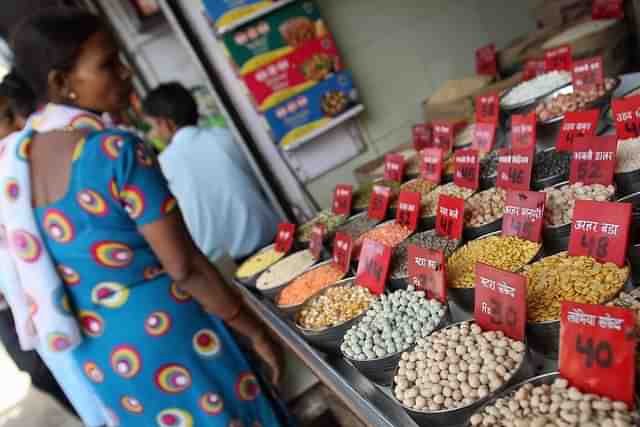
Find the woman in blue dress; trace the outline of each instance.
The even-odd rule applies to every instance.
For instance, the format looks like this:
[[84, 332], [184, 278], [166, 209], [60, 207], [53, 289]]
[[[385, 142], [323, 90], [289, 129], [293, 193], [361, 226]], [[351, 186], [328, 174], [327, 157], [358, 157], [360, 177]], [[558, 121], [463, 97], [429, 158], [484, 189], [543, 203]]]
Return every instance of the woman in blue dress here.
[[[73, 359], [106, 410], [109, 425], [179, 427], [204, 426], [237, 427], [275, 427], [283, 425], [227, 327], [246, 338], [272, 371], [276, 383], [279, 375], [278, 351], [264, 326], [257, 321], [239, 297], [229, 290], [205, 257], [197, 250], [184, 225], [177, 206], [156, 163], [142, 142], [131, 134], [111, 129], [102, 113], [116, 113], [126, 107], [131, 89], [129, 70], [120, 63], [114, 39], [97, 18], [85, 12], [55, 9], [42, 12], [25, 21], [13, 37], [16, 70], [48, 103], [30, 118], [25, 130], [2, 150], [3, 196], [0, 214], [17, 275], [14, 281], [23, 284], [25, 300], [31, 301], [25, 316], [19, 297], [7, 298], [18, 319], [26, 319], [21, 339], [41, 341], [53, 352], [72, 348]], [[43, 298], [38, 290], [30, 290], [29, 275], [46, 268], [45, 259], [50, 259], [64, 285], [54, 288], [51, 298]], [[42, 322], [45, 316], [74, 316], [83, 336], [75, 341], [69, 333], [57, 333], [55, 322]], [[33, 229], [20, 218], [34, 219]]]

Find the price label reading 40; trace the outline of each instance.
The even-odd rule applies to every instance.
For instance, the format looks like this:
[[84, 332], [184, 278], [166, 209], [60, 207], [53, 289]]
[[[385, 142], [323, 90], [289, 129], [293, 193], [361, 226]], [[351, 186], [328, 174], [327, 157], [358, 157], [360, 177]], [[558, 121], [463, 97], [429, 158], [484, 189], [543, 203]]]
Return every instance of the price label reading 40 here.
[[612, 104], [612, 110], [615, 123], [617, 137], [621, 140], [639, 137], [640, 135], [640, 95], [630, 97], [613, 99]]
[[496, 93], [492, 94], [483, 95], [476, 97], [475, 104], [476, 112], [475, 110], [476, 123], [490, 123], [497, 125], [499, 117], [499, 97]]
[[312, 227], [311, 237], [309, 245], [309, 249], [314, 259], [318, 260], [320, 257], [325, 234], [326, 232], [326, 228], [325, 224], [317, 224]]
[[280, 223], [277, 228], [277, 231], [275, 245], [275, 250], [278, 252], [288, 253], [291, 249], [294, 241], [296, 225], [289, 223]]
[[341, 232], [337, 232], [334, 239], [332, 256], [333, 262], [343, 273], [346, 273], [349, 269], [352, 253], [353, 241], [350, 234]]
[[572, 54], [570, 45], [565, 45], [554, 48], [545, 51], [544, 55], [545, 67], [545, 71], [547, 72], [556, 70], [561, 71], [565, 71], [572, 72]]
[[421, 151], [422, 158], [421, 165], [421, 174], [422, 178], [434, 184], [439, 185], [442, 177], [443, 161], [444, 154], [442, 148], [427, 148]]
[[350, 185], [338, 184], [335, 189], [334, 196], [333, 209], [333, 213], [337, 215], [350, 215], [352, 206], [352, 201], [353, 187]]
[[458, 186], [468, 188], [475, 190], [479, 187], [479, 155], [477, 150], [469, 149], [457, 150], [454, 155], [454, 183]]
[[368, 218], [377, 220], [381, 221], [385, 219], [391, 195], [391, 189], [385, 186], [375, 185], [372, 190], [370, 201], [368, 208]]
[[498, 150], [497, 182], [496, 183], [497, 187], [509, 190], [528, 190], [530, 187], [533, 163], [533, 156], [534, 146], [529, 148], [511, 149], [502, 149]]
[[568, 252], [570, 256], [591, 256], [601, 263], [612, 262], [622, 268], [625, 264], [625, 259], [628, 244], [632, 207], [631, 203], [602, 202], [583, 200], [577, 200], [575, 205], [571, 228]]
[[407, 247], [409, 283], [413, 285], [417, 290], [421, 290], [425, 292], [428, 299], [436, 299], [446, 305], [446, 284], [445, 261], [443, 251], [434, 250], [429, 248], [423, 248], [412, 244]]
[[493, 76], [497, 75], [497, 61], [495, 45], [494, 44], [490, 44], [477, 49], [475, 53], [476, 59], [476, 73], [479, 75], [486, 75]]
[[476, 123], [473, 129], [472, 149], [487, 153], [492, 151], [495, 139], [496, 129], [496, 123]]
[[563, 302], [561, 308], [560, 328], [559, 369], [561, 376], [569, 381], [571, 385], [586, 393], [592, 393], [608, 397], [613, 400], [626, 402], [631, 408], [635, 406], [635, 364], [636, 342], [634, 330], [635, 318], [633, 311], [621, 308], [568, 302]]
[[520, 191], [508, 191], [506, 196], [502, 228], [502, 234], [506, 236], [512, 235], [524, 239], [535, 242], [540, 242], [542, 230], [542, 223], [545, 206], [546, 196], [546, 192]]
[[561, 129], [558, 135], [558, 139], [556, 143], [556, 151], [566, 151], [571, 152], [573, 147], [573, 141], [577, 138], [596, 135], [597, 124], [600, 114], [600, 110], [588, 110], [590, 111], [572, 112], [566, 112]]
[[479, 262], [476, 265], [475, 278], [476, 276], [475, 290], [474, 317], [477, 324], [484, 330], [497, 330], [514, 339], [524, 342], [526, 319], [526, 278], [521, 275], [498, 269]]
[[440, 148], [446, 153], [448, 153], [452, 150], [453, 142], [455, 134], [454, 129], [454, 124], [449, 122], [433, 121], [433, 147]]
[[404, 157], [400, 154], [386, 154], [384, 161], [384, 178], [391, 181], [402, 182], [404, 174], [405, 162]]
[[418, 220], [420, 213], [421, 193], [417, 192], [401, 191], [398, 200], [398, 206], [396, 216], [396, 223], [408, 228], [413, 231], [415, 231], [417, 226]]
[[570, 182], [575, 183], [611, 185], [613, 181], [613, 177], [616, 164], [617, 140], [616, 135], [609, 135], [605, 136], [593, 136], [578, 138], [573, 142], [573, 151], [570, 166]]
[[464, 199], [454, 197], [446, 195], [440, 195], [438, 201], [436, 213], [436, 225], [435, 229], [437, 234], [452, 240], [458, 240], [462, 238], [462, 234], [464, 221]]
[[424, 124], [418, 124], [413, 126], [412, 132], [412, 136], [414, 148], [417, 152], [429, 147], [432, 145], [432, 133], [433, 131], [432, 126], [429, 122]]
[[515, 149], [530, 148], [536, 144], [536, 116], [535, 112], [524, 115], [513, 115], [511, 119], [512, 123], [511, 148]]
[[357, 272], [355, 281], [357, 285], [368, 288], [373, 294], [378, 295], [382, 294], [385, 289], [385, 285], [388, 272], [392, 249], [381, 243], [366, 238], [363, 243], [359, 259]]

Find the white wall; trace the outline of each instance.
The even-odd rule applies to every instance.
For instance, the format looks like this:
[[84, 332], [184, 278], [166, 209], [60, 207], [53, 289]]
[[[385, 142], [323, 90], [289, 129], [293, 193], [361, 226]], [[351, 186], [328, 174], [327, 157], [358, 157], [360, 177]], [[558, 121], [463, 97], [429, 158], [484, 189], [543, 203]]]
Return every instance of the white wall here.
[[335, 36], [342, 53], [354, 74], [367, 110], [361, 119], [361, 126], [368, 144], [368, 152], [309, 184], [308, 188], [322, 206], [329, 206], [333, 187], [339, 182], [355, 182], [352, 172], [355, 168], [397, 145], [410, 141], [411, 126], [422, 120], [420, 103], [446, 80], [464, 77], [474, 73], [474, 52], [477, 47], [493, 42], [499, 47], [506, 45], [511, 39], [535, 29], [535, 23], [529, 14], [531, 0], [321, 0], [317, 3]]

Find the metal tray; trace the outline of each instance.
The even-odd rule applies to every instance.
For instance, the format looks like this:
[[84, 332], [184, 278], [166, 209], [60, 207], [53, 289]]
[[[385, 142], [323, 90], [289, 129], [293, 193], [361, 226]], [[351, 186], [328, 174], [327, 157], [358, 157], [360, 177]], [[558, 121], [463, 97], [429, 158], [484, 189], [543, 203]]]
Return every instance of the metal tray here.
[[556, 91], [571, 84], [570, 81], [565, 84], [543, 93], [535, 97], [517, 104], [503, 105], [502, 100], [517, 87], [520, 85], [517, 85], [510, 89], [505, 92], [500, 98], [500, 109], [505, 112], [509, 114], [514, 114], [520, 111], [532, 106], [538, 102], [543, 98]]

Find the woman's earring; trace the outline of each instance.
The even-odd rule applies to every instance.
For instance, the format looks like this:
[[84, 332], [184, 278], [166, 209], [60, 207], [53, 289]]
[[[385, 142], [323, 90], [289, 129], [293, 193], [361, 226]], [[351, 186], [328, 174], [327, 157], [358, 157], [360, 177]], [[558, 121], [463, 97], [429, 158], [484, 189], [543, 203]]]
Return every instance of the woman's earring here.
[[68, 96], [71, 101], [72, 99], [72, 101], [77, 99], [77, 96], [75, 92], [70, 92]]

